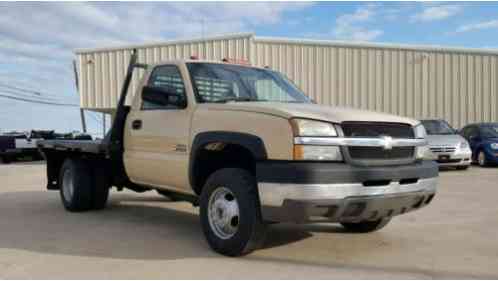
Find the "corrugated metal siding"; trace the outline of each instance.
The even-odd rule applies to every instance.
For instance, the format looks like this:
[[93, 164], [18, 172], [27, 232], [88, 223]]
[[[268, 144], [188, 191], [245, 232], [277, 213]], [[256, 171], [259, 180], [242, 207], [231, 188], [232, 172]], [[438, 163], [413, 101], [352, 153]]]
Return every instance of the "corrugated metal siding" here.
[[340, 46], [263, 40], [254, 40], [253, 63], [258, 66], [268, 66], [284, 73], [312, 98], [320, 104], [352, 107], [385, 112], [416, 118], [443, 118], [458, 128], [472, 122], [491, 121], [498, 121], [498, 91], [497, 87], [498, 75], [498, 55], [485, 53], [427, 50]]
[[[139, 53], [139, 62], [151, 63], [169, 59], [189, 58], [193, 53], [204, 59], [220, 60], [225, 57], [249, 59], [256, 66], [268, 66], [284, 73], [319, 104], [345, 106], [380, 111], [416, 118], [444, 118], [457, 128], [472, 122], [489, 121], [498, 121], [498, 54], [487, 51], [480, 52], [461, 49], [428, 48], [372, 44], [352, 44], [315, 42], [303, 40], [276, 40], [254, 37], [251, 33], [234, 36], [176, 42], [136, 47]], [[132, 47], [124, 49], [107, 49], [78, 52], [79, 70], [81, 85], [81, 106], [88, 109], [107, 110], [115, 107]], [[142, 72], [134, 76], [131, 89], [135, 89]]]
[[[78, 72], [81, 83], [80, 94], [80, 106], [86, 109], [103, 110], [109, 110], [115, 108], [126, 72], [126, 68], [130, 58], [130, 51], [132, 48], [124, 49], [105, 49], [93, 51], [82, 51], [77, 53], [78, 60]], [[249, 60], [250, 54], [250, 45], [251, 35], [244, 34], [240, 36], [234, 36], [204, 40], [182, 41], [178, 43], [169, 43], [145, 46], [137, 46], [138, 57], [138, 61], [142, 63], [153, 63], [165, 60], [176, 59], [186, 59], [193, 55], [197, 55], [203, 59], [216, 60], [220, 60], [226, 57], [241, 58]], [[134, 73], [130, 90], [135, 90], [144, 71], [140, 69]], [[134, 93], [131, 93], [128, 97], [128, 104]]]

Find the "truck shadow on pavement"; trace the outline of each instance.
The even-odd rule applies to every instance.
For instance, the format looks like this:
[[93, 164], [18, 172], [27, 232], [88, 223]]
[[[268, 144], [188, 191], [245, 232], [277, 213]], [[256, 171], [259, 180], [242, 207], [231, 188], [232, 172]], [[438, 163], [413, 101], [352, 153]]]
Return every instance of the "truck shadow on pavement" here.
[[[58, 192], [36, 191], [14, 192], [0, 193], [0, 248], [54, 254], [130, 259], [174, 259], [208, 257], [221, 257], [210, 249], [204, 239], [198, 217], [193, 208], [185, 203], [170, 202], [166, 199], [160, 197], [124, 194], [112, 193], [108, 209], [79, 213], [66, 212], [61, 205]], [[295, 228], [284, 225], [272, 225], [269, 230], [269, 234], [263, 248], [270, 248], [282, 246], [308, 238], [312, 236], [307, 226]], [[327, 231], [334, 232], [342, 231], [331, 226]], [[313, 225], [313, 231], [322, 229]]]

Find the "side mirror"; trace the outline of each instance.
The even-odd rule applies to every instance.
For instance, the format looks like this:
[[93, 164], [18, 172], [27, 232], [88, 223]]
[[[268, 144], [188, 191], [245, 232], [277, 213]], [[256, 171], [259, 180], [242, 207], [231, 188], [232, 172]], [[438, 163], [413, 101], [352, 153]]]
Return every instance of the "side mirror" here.
[[172, 87], [166, 86], [157, 87], [151, 86], [144, 86], [142, 90], [142, 100], [161, 106], [167, 106], [171, 105], [180, 108], [185, 108], [187, 105], [184, 95], [177, 93], [176, 89]]

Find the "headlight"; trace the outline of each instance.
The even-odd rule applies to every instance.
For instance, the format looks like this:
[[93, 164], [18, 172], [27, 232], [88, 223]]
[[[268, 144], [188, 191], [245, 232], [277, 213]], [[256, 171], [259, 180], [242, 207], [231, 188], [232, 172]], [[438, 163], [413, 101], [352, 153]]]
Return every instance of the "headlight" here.
[[462, 141], [460, 144], [460, 149], [464, 149], [469, 148], [469, 145], [467, 141]]
[[490, 146], [492, 149], [497, 150], [498, 150], [498, 143], [491, 143]]
[[291, 123], [293, 130], [295, 136], [310, 137], [336, 137], [337, 133], [335, 129], [333, 124], [325, 122], [311, 120], [305, 119], [291, 119]]
[[342, 161], [342, 155], [339, 147], [335, 146], [325, 146], [303, 145], [294, 145], [294, 160], [327, 161]]
[[425, 128], [422, 124], [420, 124], [414, 127], [414, 132], [415, 138], [423, 139], [426, 138], [427, 134]]
[[[343, 159], [339, 146], [327, 146], [307, 145], [295, 144], [293, 153], [294, 155], [294, 160], [324, 161], [342, 161]], [[333, 124], [326, 122], [304, 119], [291, 119], [291, 125], [293, 130], [294, 136], [299, 137], [337, 137], [337, 132]]]

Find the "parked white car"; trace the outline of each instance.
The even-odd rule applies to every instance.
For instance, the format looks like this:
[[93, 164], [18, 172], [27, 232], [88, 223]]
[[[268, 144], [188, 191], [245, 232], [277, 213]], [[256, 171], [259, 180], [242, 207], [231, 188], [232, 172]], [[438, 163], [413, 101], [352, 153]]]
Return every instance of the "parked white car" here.
[[429, 149], [426, 158], [431, 160], [435, 160], [440, 166], [448, 167], [455, 167], [463, 170], [468, 168], [471, 163], [471, 155], [472, 153], [468, 142], [461, 136], [444, 120], [434, 119], [430, 120], [421, 120], [421, 122], [425, 128], [427, 133], [426, 139], [429, 141]]

